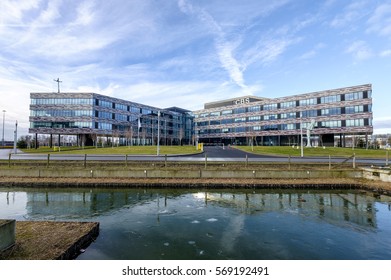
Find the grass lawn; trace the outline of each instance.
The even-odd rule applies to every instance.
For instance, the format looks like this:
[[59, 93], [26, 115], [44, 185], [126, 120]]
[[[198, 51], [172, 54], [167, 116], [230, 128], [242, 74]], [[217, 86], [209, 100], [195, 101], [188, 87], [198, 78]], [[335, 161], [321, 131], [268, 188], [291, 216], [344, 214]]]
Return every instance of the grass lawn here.
[[[61, 147], [60, 151], [58, 151], [58, 148], [41, 147], [38, 149], [23, 149], [22, 151], [27, 153], [58, 154], [104, 154], [108, 155], [119, 154], [126, 155], [124, 154], [133, 155], [157, 155], [157, 146], [120, 146], [118, 147], [110, 147], [102, 148], [88, 147], [84, 147], [84, 149], [77, 147]], [[160, 146], [160, 155], [190, 154], [198, 152], [194, 146]]]
[[[379, 150], [356, 148], [354, 149], [350, 148], [328, 147], [323, 148], [321, 147], [312, 147], [310, 148], [304, 147], [304, 156], [319, 156], [346, 157], [352, 156], [355, 152], [356, 157], [371, 158], [386, 158], [387, 154], [387, 150]], [[290, 146], [254, 146], [253, 148], [250, 146], [235, 146], [235, 147], [244, 151], [249, 152], [260, 154], [279, 155], [290, 156], [301, 156], [301, 151], [300, 146], [297, 150], [297, 147], [293, 148]]]

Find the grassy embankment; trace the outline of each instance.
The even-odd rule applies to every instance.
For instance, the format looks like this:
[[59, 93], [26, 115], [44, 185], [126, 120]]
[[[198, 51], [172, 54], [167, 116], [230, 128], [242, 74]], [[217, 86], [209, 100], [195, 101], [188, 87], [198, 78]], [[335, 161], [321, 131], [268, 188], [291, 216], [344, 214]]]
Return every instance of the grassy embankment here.
[[[127, 155], [157, 155], [157, 146], [121, 146], [117, 147], [115, 146], [113, 147], [98, 148], [94, 147], [86, 147], [82, 148], [78, 147], [61, 147], [59, 150], [58, 147], [53, 148], [45, 147], [41, 147], [37, 149], [22, 149], [23, 152], [28, 153], [56, 154], [88, 154], [111, 155]], [[191, 154], [199, 152], [194, 146], [160, 146], [160, 155], [166, 155]]]
[[[365, 158], [377, 158], [381, 159], [386, 158], [389, 151], [385, 150], [380, 150], [356, 148], [354, 149], [350, 148], [330, 147], [324, 147], [326, 148], [318, 147], [313, 147], [309, 148], [305, 147], [303, 151], [305, 157], [328, 157], [329, 155], [332, 157], [350, 157], [355, 153], [356, 157]], [[247, 146], [234, 146], [237, 148], [244, 151], [252, 153], [261, 154], [273, 155], [288, 156], [301, 156], [301, 149], [296, 147], [294, 149], [290, 146], [253, 146], [255, 147]]]

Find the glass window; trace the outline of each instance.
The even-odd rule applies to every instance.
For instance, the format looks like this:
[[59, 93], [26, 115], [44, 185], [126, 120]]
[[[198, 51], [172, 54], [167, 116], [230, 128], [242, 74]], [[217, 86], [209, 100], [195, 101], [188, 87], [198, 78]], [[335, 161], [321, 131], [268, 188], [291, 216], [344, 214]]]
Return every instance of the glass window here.
[[260, 105], [256, 105], [258, 106], [254, 106], [248, 107], [248, 112], [256, 112], [260, 111]]
[[333, 108], [323, 109], [321, 110], [321, 114], [322, 116], [333, 115], [337, 115], [341, 114], [341, 108], [339, 107], [335, 107], [337, 108]]
[[220, 113], [223, 115], [232, 114], [232, 110], [225, 110]]
[[346, 120], [346, 126], [349, 127], [353, 127], [351, 126], [355, 127], [364, 126], [364, 119], [355, 119], [353, 120]]
[[283, 102], [280, 104], [280, 108], [282, 109], [287, 108], [296, 107], [296, 101], [291, 101], [287, 102]]
[[330, 103], [337, 102], [341, 101], [341, 95], [335, 95], [331, 96], [327, 96], [321, 97], [321, 102], [322, 104], [326, 103]]
[[316, 117], [317, 115], [317, 110], [306, 110], [308, 111], [304, 111], [302, 112], [302, 116], [303, 118], [310, 117]]
[[300, 100], [299, 102], [299, 105], [302, 106], [314, 105], [317, 104], [317, 99], [315, 98], [311, 98], [309, 99]]
[[270, 115], [266, 115], [264, 116], [264, 120], [275, 120], [279, 117], [278, 116], [277, 114], [274, 114]]
[[345, 114], [351, 114], [364, 112], [364, 107], [363, 105], [360, 105], [356, 106], [351, 106], [345, 107]]
[[335, 127], [341, 127], [341, 121], [324, 121], [326, 122], [321, 122], [321, 126], [324, 127], [334, 128]]
[[242, 118], [236, 118], [235, 117], [234, 122], [245, 122], [246, 120], [246, 118], [244, 117], [240, 117]]
[[246, 112], [246, 108], [235, 108], [234, 110], [234, 114], [238, 114], [245, 113]]
[[263, 110], [273, 110], [277, 109], [277, 105], [276, 103], [274, 104], [266, 104], [263, 106]]
[[359, 91], [361, 92], [356, 92], [345, 94], [345, 101], [353, 100], [362, 99], [363, 99], [363, 92]]
[[261, 119], [261, 116], [250, 116], [249, 118], [248, 116], [248, 121], [261, 121], [262, 117]]

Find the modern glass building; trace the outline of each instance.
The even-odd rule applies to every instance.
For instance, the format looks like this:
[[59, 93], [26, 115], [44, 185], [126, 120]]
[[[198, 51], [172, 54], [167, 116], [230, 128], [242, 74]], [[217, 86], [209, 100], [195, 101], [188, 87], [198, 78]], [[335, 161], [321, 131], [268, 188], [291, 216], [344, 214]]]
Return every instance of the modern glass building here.
[[54, 144], [51, 137], [65, 135], [76, 135], [80, 145], [94, 145], [99, 137], [110, 137], [118, 139], [122, 144], [129, 143], [143, 145], [156, 145], [158, 140], [164, 145], [190, 144], [194, 137], [193, 117], [190, 111], [176, 107], [161, 109], [129, 101], [114, 98], [94, 93], [79, 93], [64, 92], [60, 93], [30, 93], [30, 127], [29, 132], [35, 134], [36, 142], [39, 134], [50, 135], [50, 145]]
[[266, 98], [250, 96], [219, 101], [205, 104], [204, 109], [193, 112], [195, 117], [195, 130], [197, 141], [205, 143], [219, 143], [244, 145], [252, 143], [258, 145], [300, 145], [302, 140], [305, 146], [342, 146], [357, 145], [357, 139], [361, 139], [366, 146], [368, 142], [368, 136], [373, 134], [372, 117], [372, 88], [370, 84], [361, 85], [277, 98]]

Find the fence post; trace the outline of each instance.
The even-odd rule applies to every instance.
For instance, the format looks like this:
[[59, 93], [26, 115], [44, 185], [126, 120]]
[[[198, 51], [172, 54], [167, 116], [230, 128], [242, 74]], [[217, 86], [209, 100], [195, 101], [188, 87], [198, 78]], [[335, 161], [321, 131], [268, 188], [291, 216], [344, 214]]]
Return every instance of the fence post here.
[[11, 153], [9, 153], [8, 166], [9, 168], [11, 164]]
[[125, 165], [127, 168], [128, 164], [128, 156], [126, 153], [125, 158]]
[[389, 164], [389, 150], [387, 150], [386, 153], [386, 166], [390, 165]]
[[167, 154], [165, 154], [165, 167], [167, 167]]
[[291, 168], [291, 155], [289, 154], [288, 160], [289, 166], [289, 171]]
[[50, 159], [50, 154], [48, 154], [47, 157], [47, 167], [49, 167]]
[[329, 155], [329, 170], [331, 170], [331, 155]]
[[205, 152], [205, 170], [207, 167], [207, 154]]
[[248, 164], [248, 155], [246, 153], [246, 165], [245, 165], [247, 168]]
[[87, 154], [85, 154], [84, 157], [84, 168], [86, 168], [86, 166]]
[[357, 168], [356, 167], [356, 157], [354, 152], [353, 157], [353, 169]]

